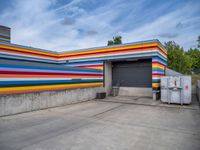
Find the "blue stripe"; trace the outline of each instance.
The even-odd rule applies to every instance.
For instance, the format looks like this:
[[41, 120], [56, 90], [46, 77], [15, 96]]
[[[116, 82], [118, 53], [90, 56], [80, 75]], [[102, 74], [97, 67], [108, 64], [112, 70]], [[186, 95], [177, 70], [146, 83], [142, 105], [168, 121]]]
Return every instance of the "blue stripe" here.
[[102, 65], [103, 63], [103, 61], [88, 61], [84, 62], [77, 62], [73, 63], [65, 64], [65, 66], [70, 66], [83, 65]]
[[153, 56], [152, 61], [156, 61], [160, 62], [165, 65], [166, 65], [167, 61], [164, 60], [158, 57], [154, 57]]
[[151, 53], [139, 54], [125, 55], [116, 56], [110, 57], [103, 57], [84, 59], [73, 60], [69, 60], [69, 62], [80, 62], [91, 61], [94, 60], [92, 61], [96, 60], [98, 61], [103, 60], [101, 61], [106, 60], [112, 60], [116, 59], [131, 58], [137, 58], [146, 57], [150, 57], [157, 56], [157, 54], [155, 51], [154, 53], [150, 52]]
[[[41, 51], [46, 52], [50, 52], [56, 54], [60, 54], [74, 52], [79, 52], [87, 50], [92, 50], [90, 51], [103, 48], [109, 48], [116, 47], [127, 46], [135, 44], [143, 44], [147, 43], [156, 42], [160, 44], [160, 46], [162, 46], [164, 48], [158, 39], [152, 39], [154, 40], [149, 40], [143, 41], [133, 42], [121, 44], [109, 46], [94, 47], [90, 48], [80, 49], [71, 51], [55, 52], [56, 51], [42, 49], [38, 48], [31, 47], [19, 45], [18, 44], [14, 44], [8, 43], [10, 44], [6, 44], [4, 45], [12, 46], [20, 48], [25, 48], [33, 50]], [[3, 42], [2, 44], [4, 44]]]
[[129, 46], [130, 44], [130, 46], [134, 44], [144, 44], [148, 43], [155, 42], [159, 43], [161, 47], [162, 46], [164, 50], [166, 48], [163, 47], [161, 43], [158, 39], [152, 39], [154, 40], [149, 40], [143, 41], [133, 42], [121, 44], [114, 45], [108, 46], [95, 47], [89, 48], [80, 49], [71, 51], [66, 51], [60, 52], [61, 54], [71, 52], [71, 53], [74, 52], [81, 52], [87, 50], [91, 50], [92, 51], [93, 50], [105, 48], [112, 48], [124, 46]]
[[160, 83], [160, 79], [152, 79], [152, 82], [155, 83]]
[[36, 58], [32, 58], [23, 56], [15, 56], [4, 54], [0, 54], [0, 58], [12, 59], [19, 60], [25, 61], [23, 60], [32, 61], [40, 62], [51, 63], [62, 63], [57, 61], [56, 61], [48, 59], [43, 58], [45, 59], [41, 58], [43, 59]]
[[164, 70], [159, 68], [153, 68], [152, 71], [155, 72], [159, 72], [157, 71], [161, 72], [164, 72]]
[[164, 74], [166, 72], [162, 71], [156, 70], [158, 71], [154, 71], [151, 73], [159, 73]]
[[1, 67], [8, 68], [12, 68], [27, 69], [39, 69], [40, 71], [40, 68], [42, 72], [42, 70], [47, 71], [53, 70], [62, 71], [70, 71], [78, 73], [102, 73], [102, 72], [101, 70], [91, 69], [74, 68], [73, 67], [59, 68], [46, 67], [42, 67], [36, 66], [38, 67], [32, 66], [21, 66], [6, 64], [1, 64], [0, 68]]
[[33, 81], [1, 81], [0, 83], [0, 87], [16, 86], [19, 85], [36, 85], [51, 84], [57, 84], [72, 83], [84, 83], [97, 82], [101, 82], [104, 80], [102, 79], [86, 79], [88, 80], [80, 79], [74, 79], [70, 80], [49, 80]]

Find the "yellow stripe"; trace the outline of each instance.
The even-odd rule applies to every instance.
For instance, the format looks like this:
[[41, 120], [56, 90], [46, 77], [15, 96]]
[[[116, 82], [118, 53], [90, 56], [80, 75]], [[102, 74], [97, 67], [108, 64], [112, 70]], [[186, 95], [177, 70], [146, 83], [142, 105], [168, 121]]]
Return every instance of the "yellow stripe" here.
[[3, 45], [0, 44], [0, 48], [4, 48], [15, 51], [28, 52], [30, 52], [36, 54], [44, 54], [50, 56], [58, 56], [58, 54], [55, 54], [52, 52], [53, 53], [49, 52], [44, 52], [37, 50], [33, 50], [21, 48], [11, 46]]
[[11, 94], [12, 92], [13, 91], [21, 91], [26, 90], [24, 91], [29, 90], [47, 90], [51, 89], [53, 90], [55, 88], [69, 88], [76, 87], [78, 88], [82, 86], [95, 86], [93, 85], [99, 86], [103, 84], [102, 82], [97, 82], [93, 83], [86, 83], [70, 84], [65, 84], [49, 85], [32, 86], [16, 87], [6, 87], [0, 88], [0, 93], [4, 94], [3, 93], [3, 92], [10, 91]]
[[82, 68], [94, 69], [103, 70], [103, 66], [98, 67], [94, 67], [90, 66], [92, 67], [84, 67]]
[[167, 57], [167, 52], [163, 47], [158, 44], [157, 46], [166, 54]]
[[155, 88], [160, 87], [160, 83], [152, 83], [152, 87]]
[[161, 65], [152, 65], [152, 68], [157, 68], [164, 69], [165, 67]]
[[0, 48], [4, 48], [9, 49], [14, 51], [29, 52], [36, 54], [42, 54], [50, 56], [59, 57], [75, 55], [82, 54], [90, 54], [92, 51], [92, 53], [105, 52], [109, 50], [113, 50], [115, 51], [122, 50], [126, 48], [143, 48], [153, 46], [157, 46], [167, 55], [166, 49], [165, 51], [158, 43], [151, 43], [149, 44], [140, 44], [129, 46], [122, 46], [111, 48], [104, 48], [95, 50], [93, 49], [77, 52], [67, 52], [62, 54], [58, 54], [51, 52], [45, 52], [37, 50], [26, 49], [24, 48], [20, 48], [12, 46], [2, 45], [0, 43]]
[[110, 48], [104, 48], [95, 50], [91, 49], [86, 51], [75, 52], [71, 52], [60, 54], [60, 56], [68, 56], [82, 54], [88, 54], [92, 52], [92, 53], [105, 52], [109, 50], [113, 51], [112, 50], [116, 51], [125, 49], [126, 48], [143, 48], [153, 46], [158, 46], [161, 50], [162, 48], [162, 51], [166, 54], [168, 53], [161, 47], [160, 47], [158, 43], [152, 43], [150, 44], [141, 44], [129, 46], [125, 46]]

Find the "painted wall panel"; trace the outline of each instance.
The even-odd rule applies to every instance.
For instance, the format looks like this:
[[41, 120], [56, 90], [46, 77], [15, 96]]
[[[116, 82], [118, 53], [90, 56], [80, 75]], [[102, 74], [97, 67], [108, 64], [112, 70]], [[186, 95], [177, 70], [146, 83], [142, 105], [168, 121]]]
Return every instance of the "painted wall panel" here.
[[152, 60], [152, 86], [153, 90], [160, 90], [160, 78], [161, 76], [165, 76], [166, 61], [158, 57], [153, 57]]
[[41, 91], [50, 90], [61, 90], [71, 88], [90, 87], [103, 85], [103, 62], [107, 60], [139, 59], [149, 58], [152, 59], [152, 85], [153, 89], [159, 89], [160, 76], [164, 76], [167, 57], [167, 52], [161, 45], [158, 40], [151, 40], [142, 42], [125, 44], [112, 46], [100, 47], [68, 52], [57, 52], [45, 50], [29, 47], [13, 44], [7, 43], [0, 43], [0, 94], [9, 94]]
[[10, 94], [45, 91], [56, 90], [62, 90], [72, 88], [80, 88], [85, 87], [102, 86], [103, 84], [103, 74], [101, 70], [69, 67], [63, 65], [34, 62], [26, 61], [12, 60], [4, 59], [0, 59], [0, 95]]

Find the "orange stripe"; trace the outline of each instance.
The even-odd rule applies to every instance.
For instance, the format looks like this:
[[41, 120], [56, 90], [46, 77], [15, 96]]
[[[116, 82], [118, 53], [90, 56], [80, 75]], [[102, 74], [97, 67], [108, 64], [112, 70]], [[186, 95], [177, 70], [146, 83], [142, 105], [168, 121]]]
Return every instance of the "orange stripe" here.
[[[108, 52], [110, 51], [103, 53], [104, 54], [101, 53], [99, 54], [98, 52], [93, 54], [88, 54], [85, 56], [92, 56], [90, 57], [95, 56], [101, 56], [101, 54], [103, 55], [106, 54], [116, 54], [123, 55], [124, 52], [138, 52], [136, 51], [140, 52], [144, 52], [148, 50], [146, 49], [135, 49], [131, 50], [125, 50], [120, 52], [116, 51]], [[71, 56], [65, 57], [62, 59], [66, 58], [64, 59], [69, 59], [78, 58], [76, 59], [83, 57], [83, 55], [79, 56], [78, 55], [76, 56]], [[155, 48], [153, 49], [147, 49], [150, 50], [155, 50]], [[159, 50], [158, 48], [157, 50]]]
[[56, 59], [57, 58], [63, 58], [72, 57], [70, 58], [77, 57], [79, 55], [85, 55], [94, 56], [98, 53], [103, 53], [101, 52], [110, 53], [119, 53], [116, 51], [124, 50], [125, 53], [127, 51], [123, 49], [134, 49], [134, 50], [142, 48], [146, 48], [154, 46], [156, 47], [165, 55], [168, 53], [162, 49], [159, 45], [158, 43], [153, 42], [151, 43], [137, 44], [125, 46], [113, 47], [109, 48], [93, 49], [77, 52], [68, 52], [61, 54], [57, 54], [53, 52], [45, 52], [37, 50], [14, 47], [15, 46], [9, 46], [0, 44], [0, 46], [1, 48], [20, 53], [28, 53], [28, 55], [39, 55], [43, 57], [52, 58]]
[[70, 89], [77, 88], [92, 87], [96, 87], [101, 86], [104, 84], [102, 83], [98, 84], [100, 85], [90, 85], [84, 86], [80, 85], [76, 85], [69, 87], [59, 87], [51, 89], [44, 89], [40, 90], [42, 89], [27, 90], [21, 90], [7, 91], [1, 92], [0, 90], [0, 95], [11, 94], [26, 93], [36, 92], [47, 91], [52, 91], [61, 90]]
[[156, 46], [159, 47], [160, 50], [164, 52], [163, 53], [167, 54], [168, 53], [161, 48], [163, 47], [160, 47], [158, 43], [154, 42], [150, 42], [150, 43], [139, 44], [135, 44], [126, 46], [113, 47], [109, 48], [105, 47], [105, 48], [92, 49], [83, 51], [75, 52], [66, 52], [62, 54], [59, 55], [62, 56], [67, 56], [82, 54], [98, 53], [98, 51], [106, 51], [104, 52], [111, 50], [111, 51], [114, 50], [114, 51], [121, 50], [128, 48], [134, 47], [135, 48], [147, 48], [152, 46]]
[[42, 55], [51, 56], [56, 57], [59, 55], [53, 52], [47, 52], [36, 50], [25, 48], [21, 48], [13, 46], [4, 45], [0, 44], [0, 47], [6, 49], [13, 51], [19, 51], [28, 53], [32, 53]]
[[55, 57], [51, 56], [44, 55], [46, 56], [42, 55], [33, 53], [25, 52], [18, 51], [14, 51], [10, 49], [5, 49], [4, 47], [4, 49], [0, 47], [0, 51], [3, 52], [5, 52], [13, 54], [23, 54], [27, 56], [25, 57], [30, 57], [31, 56], [36, 57], [41, 56], [43, 58], [56, 59]]

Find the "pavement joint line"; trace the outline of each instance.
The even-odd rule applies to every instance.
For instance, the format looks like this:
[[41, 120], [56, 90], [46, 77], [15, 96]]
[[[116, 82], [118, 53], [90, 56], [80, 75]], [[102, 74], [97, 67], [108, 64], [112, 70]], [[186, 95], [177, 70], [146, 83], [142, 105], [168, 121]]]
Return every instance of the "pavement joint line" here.
[[200, 134], [192, 132], [182, 132], [182, 130], [173, 130], [172, 128], [172, 130], [168, 128], [161, 128], [150, 126], [149, 126], [142, 124], [130, 124], [120, 123], [113, 121], [111, 121], [107, 119], [100, 119], [100, 121], [114, 123], [115, 124], [128, 126], [132, 127], [133, 126], [141, 127], [154, 129], [155, 130], [160, 130], [166, 132], [170, 132], [175, 133], [173, 132], [184, 134], [195, 135], [199, 137], [200, 140]]
[[95, 117], [103, 114], [114, 110], [124, 105], [125, 104], [121, 104], [121, 105], [114, 107], [110, 109], [104, 111], [100, 113], [96, 114], [90, 117]]
[[129, 105], [138, 105], [147, 106], [160, 107], [171, 108], [186, 109], [197, 111], [199, 111], [200, 113], [200, 108], [197, 109], [193, 108], [188, 108], [180, 107], [170, 106], [156, 105], [147, 104], [137, 103], [126, 102], [122, 102], [110, 100], [102, 100], [100, 101], [104, 102], [119, 103]]
[[[63, 118], [66, 118], [66, 116], [70, 117], [75, 116], [73, 117], [78, 117], [85, 120], [90, 120], [85, 118], [91, 118], [99, 115], [113, 110], [118, 108], [118, 107], [123, 105], [124, 104], [120, 105], [116, 107], [114, 107], [103, 112], [93, 115], [88, 117], [89, 116], [79, 115], [75, 113], [71, 113], [67, 112], [68, 113], [62, 112], [61, 112], [54, 110], [51, 111], [53, 116], [52, 116], [49, 118], [45, 118], [46, 121], [48, 121], [47, 123], [48, 123], [60, 120]], [[37, 127], [37, 126], [45, 124], [44, 122], [40, 122], [42, 123], [35, 124], [30, 126], [24, 127], [21, 129], [33, 127]], [[49, 120], [51, 118], [54, 117], [59, 117], [54, 119], [50, 121], [47, 120]], [[59, 115], [56, 115], [52, 113], [55, 112], [59, 114], [61, 114]], [[8, 130], [12, 132], [13, 131], [15, 130], [13, 128], [12, 130]], [[45, 114], [41, 114], [45, 112], [40, 111], [43, 112], [40, 114], [45, 116]], [[4, 133], [6, 132], [1, 132], [0, 134]], [[21, 128], [17, 129], [20, 130], [20, 129]], [[27, 117], [22, 117], [25, 118]], [[38, 115], [37, 113], [36, 115]], [[61, 115], [63, 115], [61, 116], [60, 115]]]
[[47, 141], [48, 140], [59, 136], [65, 134], [72, 132], [75, 130], [82, 128], [90, 124], [93, 124], [95, 122], [88, 122], [90, 123], [86, 123], [75, 128], [70, 130], [65, 130], [67, 131], [63, 130], [65, 131], [62, 130], [62, 132], [60, 131], [62, 133], [55, 133], [56, 135], [44, 138], [41, 140], [40, 138], [40, 141], [37, 141], [30, 144], [28, 144], [17, 149], [15, 150], [21, 150], [25, 148], [33, 145], [38, 144], [44, 141]]
[[0, 116], [0, 119], [6, 117], [10, 117], [20, 115], [25, 115], [29, 113], [30, 114], [31, 113], [38, 112], [39, 113], [40, 112], [52, 110], [51, 111], [54, 109], [65, 107], [69, 107], [73, 105], [77, 105], [83, 103], [90, 102], [94, 100], [88, 100], [86, 101], [82, 101], [74, 103], [62, 105], [63, 106], [54, 106], [46, 108], [42, 108], [35, 110], [33, 110], [22, 112], [17, 113], [8, 115]]
[[[56, 133], [56, 135], [54, 136], [48, 137], [41, 140], [37, 142], [34, 142], [30, 144], [17, 149], [15, 150], [21, 150], [32, 145], [34, 145], [50, 139], [57, 137], [64, 134], [67, 134], [75, 130], [80, 129], [89, 125], [90, 124], [94, 124], [102, 120], [102, 118], [92, 118], [88, 117], [90, 118], [86, 117], [82, 117], [84, 118], [80, 117], [84, 120], [90, 121], [89, 122], [82, 125], [78, 127], [71, 130], [63, 131], [60, 133]], [[122, 106], [121, 104], [120, 106]]]
[[85, 118], [89, 118], [94, 117], [101, 114], [111, 111], [120, 107], [124, 105], [125, 104], [120, 104], [122, 105], [119, 105], [115, 107], [110, 108], [104, 111], [91, 116], [87, 116], [76, 114], [76, 111], [75, 113], [71, 112], [73, 113], [68, 112], [66, 113], [67, 112], [62, 112], [55, 110], [52, 110], [52, 112], [55, 111], [54, 112], [64, 115], [68, 115], [66, 116], [71, 115]]
[[[67, 129], [65, 128], [62, 130], [57, 131], [59, 132], [53, 132], [52, 134], [48, 135], [42, 137], [40, 141], [35, 141], [29, 143], [31, 144], [25, 144], [18, 148], [17, 150], [25, 149], [30, 146], [32, 145], [36, 145], [37, 143], [41, 143], [44, 141], [55, 138], [64, 134], [69, 134], [75, 130], [75, 131], [78, 130], [77, 132], [83, 128], [86, 127], [91, 124], [95, 124], [103, 123], [103, 122], [111, 124], [120, 126], [137, 127], [149, 128], [153, 130], [153, 131], [160, 130], [164, 132], [168, 132], [181, 134], [185, 134], [190, 135], [196, 139], [200, 139], [200, 134], [195, 133], [187, 130], [186, 132], [182, 131], [185, 129], [178, 130], [174, 130], [169, 128], [162, 128], [151, 126], [150, 126], [143, 124], [132, 123], [134, 124], [119, 122], [118, 122], [107, 119], [104, 117], [107, 112], [109, 113], [111, 110], [111, 112], [120, 107], [124, 106], [128, 106], [130, 104], [119, 103], [122, 105], [114, 105], [117, 106], [104, 111], [91, 116], [78, 115], [78, 114], [66, 112], [64, 111], [59, 111], [60, 107], [61, 109], [65, 108], [65, 106], [59, 107], [51, 108], [50, 115], [53, 115], [50, 117], [60, 117], [58, 118], [56, 119], [61, 119], [69, 116], [76, 117], [78, 117], [89, 122], [82, 123], [76, 127], [71, 129]], [[33, 114], [29, 113], [31, 114], [26, 116], [23, 118], [31, 117], [29, 116], [33, 115], [37, 117], [39, 115], [43, 115], [45, 116], [47, 112], [48, 114], [48, 109], [46, 110], [42, 110], [38, 112], [40, 113], [34, 114], [37, 112], [33, 112]], [[97, 101], [102, 103], [106, 102], [109, 103], [109, 101]], [[173, 107], [166, 107], [169, 108], [174, 108], [179, 109], [181, 108]], [[66, 109], [70, 108], [70, 106], [69, 104], [66, 108]], [[54, 114], [55, 111], [58, 114]], [[146, 105], [149, 106], [153, 106], [151, 105]], [[133, 105], [135, 104], [130, 103]], [[112, 102], [115, 103], [117, 102]], [[61, 133], [64, 132], [66, 133]], [[1, 121], [1, 117], [0, 119]]]
[[[59, 118], [53, 120], [53, 121], [62, 119], [64, 114], [65, 115], [69, 116], [72, 115], [75, 117], [78, 117], [85, 120], [89, 120], [85, 118], [90, 118], [97, 117], [100, 119], [104, 119], [103, 118], [99, 118], [98, 116], [100, 115], [116, 109], [122, 106], [124, 106], [127, 104], [122, 104], [118, 106], [117, 106], [102, 112], [88, 117], [89, 116], [80, 115], [73, 113], [66, 113], [68, 114], [64, 113], [54, 110], [51, 111], [53, 112], [57, 111], [55, 112], [63, 115], [61, 116], [59, 116]], [[32, 127], [37, 126], [42, 124], [44, 123], [39, 123], [41, 124], [36, 124], [31, 126]], [[118, 102], [112, 102], [115, 103], [120, 103]], [[108, 102], [106, 101], [101, 101], [104, 102]], [[29, 128], [30, 126], [26, 127]], [[44, 113], [42, 111], [40, 112]], [[94, 121], [96, 120], [95, 118]], [[43, 115], [45, 114], [41, 114]], [[56, 114], [55, 116], [57, 116]], [[64, 117], [65, 119], [65, 116]]]

